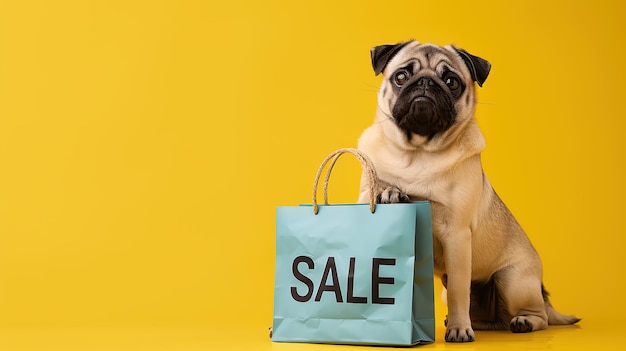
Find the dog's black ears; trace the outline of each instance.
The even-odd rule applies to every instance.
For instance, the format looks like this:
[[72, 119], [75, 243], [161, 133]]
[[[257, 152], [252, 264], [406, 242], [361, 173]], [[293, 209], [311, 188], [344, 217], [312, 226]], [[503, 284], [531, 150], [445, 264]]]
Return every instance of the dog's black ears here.
[[410, 41], [408, 42], [404, 42], [393, 45], [382, 45], [374, 47], [370, 51], [372, 63], [373, 68], [376, 75], [380, 74], [384, 69], [388, 63], [403, 47], [407, 45]]
[[491, 68], [491, 64], [487, 61], [479, 57], [473, 55], [462, 49], [453, 46], [454, 50], [458, 53], [465, 63], [469, 69], [472, 77], [475, 82], [481, 87], [487, 78], [489, 74]]
[[[491, 64], [487, 61], [477, 56], [475, 56], [462, 49], [452, 46], [466, 64], [474, 81], [481, 87], [487, 78], [491, 68]], [[382, 45], [374, 47], [370, 50], [373, 69], [376, 75], [380, 74], [384, 69], [390, 60], [405, 46], [412, 41], [408, 41], [392, 45]]]

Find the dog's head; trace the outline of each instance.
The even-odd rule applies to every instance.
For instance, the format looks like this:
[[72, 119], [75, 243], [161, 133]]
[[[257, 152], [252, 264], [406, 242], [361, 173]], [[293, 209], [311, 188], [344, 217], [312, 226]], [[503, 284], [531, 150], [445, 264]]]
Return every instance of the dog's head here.
[[474, 83], [482, 86], [489, 73], [491, 66], [487, 61], [451, 45], [443, 47], [431, 44], [421, 44], [415, 40], [392, 45], [382, 45], [371, 49], [372, 64], [376, 75], [383, 73], [384, 78], [379, 92], [378, 105], [383, 114], [394, 121], [398, 128], [402, 130], [410, 141], [415, 134], [429, 140], [443, 134], [454, 125], [472, 117], [475, 102]]

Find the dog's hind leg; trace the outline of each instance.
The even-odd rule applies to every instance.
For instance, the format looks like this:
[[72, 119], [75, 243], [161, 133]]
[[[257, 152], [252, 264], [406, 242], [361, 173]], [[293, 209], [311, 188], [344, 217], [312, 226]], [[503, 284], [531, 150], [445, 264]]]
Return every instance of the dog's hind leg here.
[[537, 272], [537, 265], [520, 264], [520, 266], [510, 267], [497, 273], [496, 283], [498, 291], [508, 314], [513, 317], [510, 320], [510, 330], [515, 333], [525, 333], [545, 329], [548, 324], [548, 318], [542, 293], [541, 268], [539, 264], [539, 272]]
[[472, 328], [476, 330], [505, 330], [509, 329], [508, 323], [509, 317], [505, 324], [502, 314], [508, 315], [504, 306], [503, 301], [497, 290], [497, 286], [495, 282], [495, 277], [491, 277], [488, 281], [473, 281], [471, 286], [470, 305], [470, 315], [472, 323]]

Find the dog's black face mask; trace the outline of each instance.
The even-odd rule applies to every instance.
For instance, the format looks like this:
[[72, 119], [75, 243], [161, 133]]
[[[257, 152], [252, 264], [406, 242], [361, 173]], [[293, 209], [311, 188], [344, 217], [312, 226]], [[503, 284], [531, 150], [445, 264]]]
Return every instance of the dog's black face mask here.
[[456, 102], [463, 94], [466, 88], [461, 78], [451, 71], [445, 71], [441, 77], [413, 74], [411, 66], [397, 70], [390, 76], [391, 84], [397, 91], [397, 99], [391, 112], [398, 126], [407, 132], [430, 138], [447, 130], [455, 123], [457, 112], [455, 108]]

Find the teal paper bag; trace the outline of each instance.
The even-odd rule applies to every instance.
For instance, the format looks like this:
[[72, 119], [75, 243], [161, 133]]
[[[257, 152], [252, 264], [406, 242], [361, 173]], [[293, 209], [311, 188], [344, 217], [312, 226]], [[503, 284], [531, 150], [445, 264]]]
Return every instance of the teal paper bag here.
[[[276, 259], [273, 334], [272, 341], [382, 345], [411, 345], [433, 342], [435, 337], [431, 216], [430, 204], [426, 202], [380, 205], [372, 200], [369, 204], [329, 205], [317, 205], [314, 194], [313, 206], [278, 207], [276, 211]], [[333, 157], [330, 171], [338, 156], [346, 152], [354, 153], [363, 163], [366, 174], [375, 175], [371, 162], [366, 156], [354, 149], [342, 149], [330, 155], [322, 164], [321, 170], [329, 159]], [[372, 177], [372, 184], [378, 179]]]

